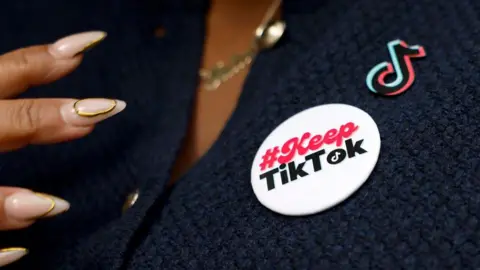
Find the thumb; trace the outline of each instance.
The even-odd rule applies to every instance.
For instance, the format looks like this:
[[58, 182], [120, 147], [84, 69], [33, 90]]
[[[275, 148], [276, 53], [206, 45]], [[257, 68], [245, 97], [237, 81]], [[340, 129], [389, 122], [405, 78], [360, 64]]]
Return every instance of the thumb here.
[[41, 45], [18, 49], [0, 56], [0, 98], [5, 98], [17, 95], [24, 91], [31, 86], [50, 83], [63, 77], [73, 71], [80, 63], [82, 58], [81, 54], [101, 41], [106, 37], [106, 33], [99, 31], [92, 31], [71, 35], [61, 39], [50, 45]]

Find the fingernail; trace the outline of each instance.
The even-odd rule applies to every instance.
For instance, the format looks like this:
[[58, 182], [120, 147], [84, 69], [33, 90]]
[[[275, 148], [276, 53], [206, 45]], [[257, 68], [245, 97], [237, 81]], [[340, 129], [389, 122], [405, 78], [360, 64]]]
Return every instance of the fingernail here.
[[10, 248], [0, 249], [0, 267], [7, 265], [16, 261], [25, 256], [28, 252], [28, 250], [24, 248], [18, 247], [12, 247], [14, 248]]
[[54, 216], [67, 211], [70, 206], [68, 202], [64, 200], [47, 194], [30, 192], [18, 192], [7, 197], [5, 201], [5, 213], [11, 218], [18, 220], [25, 220], [38, 219], [38, 218]]
[[88, 50], [92, 48], [102, 41], [106, 37], [107, 33], [100, 31], [92, 31], [90, 32], [85, 32], [71, 35], [60, 39], [53, 44], [49, 47], [49, 51], [55, 58], [60, 59], [64, 59], [71, 58]]
[[77, 126], [89, 126], [104, 120], [124, 110], [127, 104], [124, 101], [111, 99], [99, 98], [88, 98], [65, 104], [61, 108], [61, 113], [65, 122]]

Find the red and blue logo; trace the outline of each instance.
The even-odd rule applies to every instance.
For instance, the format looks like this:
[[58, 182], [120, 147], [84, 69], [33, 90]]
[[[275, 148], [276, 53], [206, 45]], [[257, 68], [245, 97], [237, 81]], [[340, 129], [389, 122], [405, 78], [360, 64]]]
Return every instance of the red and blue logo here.
[[[388, 50], [391, 58], [391, 62], [383, 62], [378, 64], [369, 71], [366, 79], [366, 83], [369, 90], [376, 94], [387, 96], [391, 96], [400, 94], [406, 91], [413, 83], [415, 79], [415, 72], [412, 65], [411, 59], [416, 58], [421, 58], [427, 56], [423, 46], [416, 45], [410, 46], [405, 42], [400, 40], [395, 40], [388, 43]], [[395, 79], [389, 82], [386, 82], [386, 77], [393, 74]]]

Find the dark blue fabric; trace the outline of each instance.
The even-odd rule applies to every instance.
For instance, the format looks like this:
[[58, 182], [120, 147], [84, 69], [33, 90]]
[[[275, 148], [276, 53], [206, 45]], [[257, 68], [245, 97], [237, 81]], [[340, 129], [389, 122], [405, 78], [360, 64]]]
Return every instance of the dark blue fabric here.
[[[36, 146], [0, 156], [0, 184], [27, 187], [66, 198], [72, 205], [71, 211], [52, 219], [44, 220], [27, 230], [0, 233], [1, 247], [26, 246], [32, 253], [7, 269], [386, 269], [472, 269], [480, 267], [480, 169], [479, 165], [480, 61], [480, 2], [473, 0], [334, 0], [286, 0], [284, 11], [288, 32], [278, 47], [256, 57], [237, 108], [215, 145], [170, 191], [166, 187], [171, 167], [184, 137], [196, 86], [201, 54], [207, 3], [203, 1], [109, 0], [60, 1], [15, 0], [4, 2], [0, 14], [0, 50], [4, 52], [19, 47], [52, 41], [67, 34], [96, 29], [107, 31], [110, 35], [103, 43], [87, 54], [81, 67], [67, 78], [48, 86], [32, 89], [27, 96], [70, 97], [112, 97], [127, 100], [127, 111], [98, 126], [93, 134], [82, 140], [51, 146]], [[329, 211], [306, 217], [285, 217], [269, 211], [257, 201], [250, 186], [250, 169], [255, 153], [265, 137], [280, 123], [297, 112], [312, 106], [336, 102], [349, 104], [367, 111], [377, 123], [382, 137], [382, 147], [378, 164], [367, 182], [354, 196]], [[397, 38], [426, 47], [427, 58], [413, 63], [417, 76], [413, 87], [402, 95], [388, 99], [372, 95], [365, 86], [365, 76], [372, 66], [388, 59], [386, 43]], [[141, 191], [138, 203], [124, 214], [121, 209], [127, 195], [137, 188]], [[159, 24], [166, 28], [166, 37], [156, 38], [152, 33]]]

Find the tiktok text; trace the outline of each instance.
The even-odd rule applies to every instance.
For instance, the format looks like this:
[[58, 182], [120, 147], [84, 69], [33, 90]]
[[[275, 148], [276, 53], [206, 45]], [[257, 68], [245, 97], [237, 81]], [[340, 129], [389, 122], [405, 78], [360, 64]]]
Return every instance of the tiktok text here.
[[[259, 180], [265, 180], [269, 191], [275, 189], [275, 178], [279, 173], [282, 186], [288, 183], [317, 172], [321, 171], [326, 162], [330, 165], [337, 165], [341, 163], [346, 159], [349, 159], [368, 152], [362, 148], [363, 139], [354, 141], [350, 137], [360, 128], [351, 121], [337, 128], [329, 129], [324, 135], [314, 135], [312, 138], [310, 132], [305, 132], [300, 138], [295, 137], [286, 141], [281, 148], [277, 146], [268, 149], [262, 157], [262, 161], [259, 166], [262, 172], [268, 168], [273, 168], [259, 175]], [[326, 145], [335, 145], [337, 148], [328, 152], [321, 147]], [[298, 160], [299, 156], [303, 156], [302, 160]], [[297, 161], [294, 161], [295, 157], [297, 157]], [[278, 161], [279, 165], [275, 166]], [[312, 169], [307, 170], [308, 167]]]

